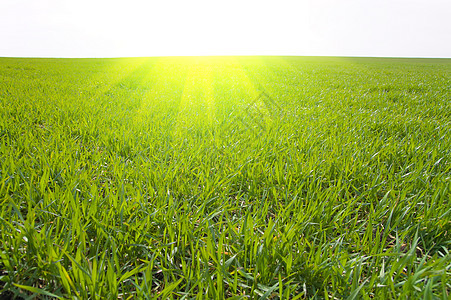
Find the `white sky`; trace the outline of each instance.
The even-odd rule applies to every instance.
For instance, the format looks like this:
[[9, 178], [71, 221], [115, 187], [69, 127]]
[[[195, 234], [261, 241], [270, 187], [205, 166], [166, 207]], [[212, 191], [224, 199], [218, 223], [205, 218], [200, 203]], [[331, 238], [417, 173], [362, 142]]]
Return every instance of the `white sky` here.
[[0, 0], [0, 56], [67, 57], [105, 57], [191, 55], [307, 55], [362, 56], [439, 57], [451, 57], [451, 0], [300, 0], [296, 1], [282, 0], [225, 0], [221, 1], [187, 0], [148, 1], [130, 0], [117, 1], [113, 0]]

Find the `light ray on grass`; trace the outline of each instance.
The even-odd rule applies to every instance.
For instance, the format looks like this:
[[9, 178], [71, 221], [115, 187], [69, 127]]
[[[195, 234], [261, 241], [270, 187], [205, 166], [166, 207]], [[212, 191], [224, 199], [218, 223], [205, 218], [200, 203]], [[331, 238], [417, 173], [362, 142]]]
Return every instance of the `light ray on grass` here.
[[[247, 295], [254, 297], [405, 298], [447, 297], [450, 290], [450, 179], [451, 132], [449, 119], [448, 80], [451, 65], [448, 61], [373, 59], [357, 59], [352, 63], [330, 58], [284, 58], [292, 69], [275, 57], [251, 58], [170, 58], [149, 59], [134, 69], [135, 59], [122, 60], [123, 68], [106, 68], [113, 60], [93, 60], [89, 63], [77, 60], [0, 60], [0, 147], [0, 291], [23, 297], [44, 291], [63, 298], [153, 298], [159, 295], [176, 298], [201, 296], [213, 299]], [[264, 131], [251, 130], [246, 123], [230, 118], [231, 113], [245, 119], [252, 92], [260, 93], [257, 81], [274, 93], [283, 111], [283, 121], [276, 123], [268, 122]], [[84, 78], [99, 73], [115, 82], [103, 95], [95, 90], [107, 87], [96, 85], [85, 95]], [[210, 131], [211, 117], [219, 124], [214, 132]], [[225, 134], [227, 123], [237, 121]]]

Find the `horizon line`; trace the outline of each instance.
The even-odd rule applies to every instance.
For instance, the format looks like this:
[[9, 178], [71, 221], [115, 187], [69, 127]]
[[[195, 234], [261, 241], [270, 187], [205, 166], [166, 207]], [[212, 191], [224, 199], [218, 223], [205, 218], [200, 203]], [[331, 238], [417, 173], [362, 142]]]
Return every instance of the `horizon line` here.
[[451, 59], [451, 56], [447, 57], [433, 56], [388, 56], [354, 55], [307, 55], [265, 54], [260, 54], [252, 55], [248, 54], [230, 55], [218, 55], [215, 54], [211, 55], [161, 55], [139, 56], [4, 56], [0, 55], [0, 58], [18, 58], [41, 59], [116, 59], [139, 58], [171, 58], [208, 57], [303, 57], [307, 57], [314, 58], [312, 57], [335, 58], [376, 58], [399, 59]]

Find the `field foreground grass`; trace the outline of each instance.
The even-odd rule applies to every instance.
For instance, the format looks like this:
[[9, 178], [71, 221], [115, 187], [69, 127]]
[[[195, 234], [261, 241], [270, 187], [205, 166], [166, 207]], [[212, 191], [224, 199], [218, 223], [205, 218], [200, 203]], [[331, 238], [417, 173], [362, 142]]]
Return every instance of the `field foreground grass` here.
[[451, 292], [451, 196], [451, 60], [281, 57], [197, 57], [189, 58], [81, 59], [0, 59], [0, 295], [91, 299], [144, 298], [255, 299], [338, 298], [408, 298], [447, 299]]

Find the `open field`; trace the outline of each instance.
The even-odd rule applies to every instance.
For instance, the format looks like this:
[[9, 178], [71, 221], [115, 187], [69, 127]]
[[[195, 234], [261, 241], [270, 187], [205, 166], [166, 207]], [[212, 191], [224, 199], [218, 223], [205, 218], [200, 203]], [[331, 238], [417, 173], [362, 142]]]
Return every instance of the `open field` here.
[[0, 295], [74, 298], [167, 298], [232, 299], [359, 298], [367, 299], [404, 298], [448, 299], [451, 289], [451, 59], [403, 59], [280, 57], [196, 57], [186, 58], [76, 59], [0, 59]]

